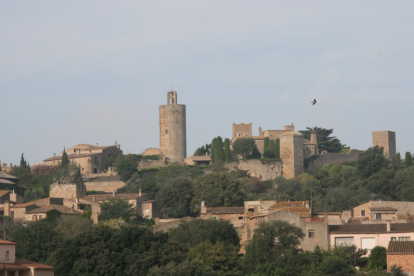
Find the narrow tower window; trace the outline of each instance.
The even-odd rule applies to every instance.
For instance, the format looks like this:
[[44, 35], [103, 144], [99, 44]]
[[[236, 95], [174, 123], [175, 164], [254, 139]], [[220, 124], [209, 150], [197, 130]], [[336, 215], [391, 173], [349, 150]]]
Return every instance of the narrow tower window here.
[[165, 134], [168, 134], [168, 130], [165, 130]]

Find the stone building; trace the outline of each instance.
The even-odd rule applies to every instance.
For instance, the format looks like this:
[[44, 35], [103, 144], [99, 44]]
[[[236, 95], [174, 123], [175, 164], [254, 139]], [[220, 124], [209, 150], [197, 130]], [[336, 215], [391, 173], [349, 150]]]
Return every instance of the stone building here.
[[3, 171], [0, 171], [0, 184], [11, 185], [15, 185], [18, 179], [18, 178]]
[[7, 163], [2, 163], [1, 166], [1, 171], [8, 173], [12, 170], [13, 166], [12, 162], [11, 164], [10, 162], [10, 166], [7, 166]]
[[[96, 146], [88, 144], [79, 144], [66, 150], [70, 163], [81, 167], [81, 174], [94, 174], [106, 171], [109, 169], [109, 164], [108, 164], [111, 154], [113, 146], [99, 146], [97, 143]], [[53, 154], [53, 157], [48, 158], [43, 161], [45, 165], [60, 165], [62, 158], [63, 150], [60, 155]], [[120, 145], [118, 143], [118, 149], [120, 149]]]
[[387, 221], [395, 223], [411, 223], [413, 219], [414, 213], [414, 202], [392, 201], [384, 201], [381, 200], [377, 201], [370, 201], [354, 208], [353, 209], [354, 216], [353, 220], [358, 220], [362, 224], [379, 224], [387, 222]]
[[396, 139], [395, 132], [391, 131], [375, 131], [377, 132], [372, 132], [373, 146], [376, 146], [383, 147], [384, 151], [383, 153], [386, 158], [389, 159], [393, 158], [396, 154]]
[[172, 90], [167, 93], [167, 105], [160, 105], [159, 110], [159, 125], [160, 145], [160, 149], [163, 154], [168, 160], [170, 162], [183, 162], [187, 155], [186, 148], [187, 148], [186, 141], [186, 106], [177, 102], [177, 92]]

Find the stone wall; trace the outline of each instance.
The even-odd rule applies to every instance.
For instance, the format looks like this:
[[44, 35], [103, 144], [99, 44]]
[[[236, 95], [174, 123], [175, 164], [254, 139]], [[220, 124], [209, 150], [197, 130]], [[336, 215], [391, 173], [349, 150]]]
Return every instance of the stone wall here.
[[305, 172], [308, 173], [313, 173], [318, 168], [326, 164], [336, 164], [341, 163], [347, 161], [353, 161], [358, 160], [358, 155], [365, 151], [352, 149], [348, 153], [344, 154], [338, 153], [329, 153], [321, 155], [318, 156], [318, 158], [310, 162], [308, 168], [305, 168]]
[[282, 136], [280, 140], [280, 156], [282, 160], [283, 164], [283, 176], [286, 178], [293, 178], [299, 176], [304, 171], [303, 162], [303, 138], [301, 134], [297, 132], [285, 132]]
[[396, 154], [396, 139], [395, 132], [389, 131], [378, 131], [372, 133], [373, 141], [373, 146], [377, 146], [385, 148], [383, 153], [384, 155], [387, 159], [393, 158]]
[[395, 265], [397, 266], [401, 266], [401, 267], [403, 271], [404, 275], [410, 276], [414, 276], [414, 254], [398, 254], [400, 255], [394, 254], [387, 254], [387, 271], [391, 272], [391, 267]]
[[138, 170], [140, 170], [144, 168], [155, 168], [160, 167], [167, 166], [167, 163], [165, 159], [159, 160], [149, 160], [143, 159], [139, 161], [138, 166]]
[[150, 155], [150, 156], [154, 155], [158, 155], [162, 156], [163, 155], [162, 151], [158, 148], [149, 148], [145, 150], [143, 154], [145, 156]]
[[191, 221], [195, 219], [196, 218], [190, 217], [184, 217], [186, 218], [178, 219], [172, 219], [171, 221], [160, 223], [155, 225], [153, 229], [153, 232], [156, 232], [161, 231], [166, 232], [171, 228], [175, 228], [183, 221]]
[[94, 191], [108, 193], [112, 193], [112, 192], [125, 187], [125, 182], [121, 181], [109, 181], [107, 182], [85, 182], [86, 190], [89, 191]]
[[61, 184], [55, 183], [50, 186], [50, 197], [59, 198], [65, 198], [69, 199], [80, 198], [86, 196], [86, 190], [85, 185], [81, 184], [74, 184], [76, 183], [70, 184]]
[[261, 160], [252, 159], [250, 160], [241, 160], [233, 162], [226, 163], [225, 165], [230, 171], [237, 169], [247, 171], [251, 177], [258, 177], [258, 178], [262, 177], [262, 180], [268, 180], [276, 178], [278, 176], [282, 175], [282, 162], [278, 161], [272, 161], [268, 163], [263, 164]]
[[232, 137], [251, 137], [252, 135], [252, 123], [247, 124], [241, 123], [242, 124], [237, 124], [233, 123], [232, 126]]

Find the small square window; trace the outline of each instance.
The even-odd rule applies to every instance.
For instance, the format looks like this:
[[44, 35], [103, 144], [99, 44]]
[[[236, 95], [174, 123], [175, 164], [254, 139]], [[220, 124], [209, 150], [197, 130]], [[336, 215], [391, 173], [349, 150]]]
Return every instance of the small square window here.
[[10, 215], [13, 219], [14, 217], [14, 211], [11, 211]]
[[9, 260], [9, 251], [6, 251], [6, 260]]
[[381, 215], [382, 214], [378, 213], [376, 215], [376, 220], [381, 220]]
[[396, 241], [397, 240], [396, 237], [391, 237], [391, 241]]
[[243, 220], [243, 216], [239, 216], [238, 218], [239, 220]]
[[400, 237], [399, 236], [398, 241], [410, 241], [410, 237]]
[[308, 238], [314, 238], [315, 236], [315, 231], [313, 230], [309, 230], [308, 233]]
[[364, 218], [365, 214], [365, 210], [361, 210], [361, 216], [363, 216]]

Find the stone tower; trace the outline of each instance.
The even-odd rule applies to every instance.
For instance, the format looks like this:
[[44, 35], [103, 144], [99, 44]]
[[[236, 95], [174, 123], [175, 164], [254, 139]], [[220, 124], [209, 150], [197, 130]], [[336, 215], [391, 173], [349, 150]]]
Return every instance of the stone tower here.
[[372, 133], [373, 142], [373, 146], [377, 146], [385, 148], [383, 153], [384, 155], [387, 159], [393, 158], [396, 154], [396, 139], [395, 132], [391, 131], [377, 131]]
[[301, 134], [297, 132], [292, 131], [283, 133], [280, 139], [280, 158], [282, 159], [283, 169], [283, 176], [286, 178], [293, 178], [298, 176], [304, 172], [303, 157], [303, 138]]
[[177, 92], [172, 90], [167, 93], [167, 105], [160, 105], [159, 110], [160, 145], [160, 149], [163, 153], [164, 156], [168, 158], [170, 162], [183, 162], [186, 157], [186, 106], [177, 103]]

